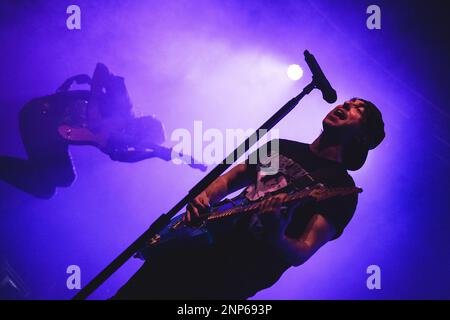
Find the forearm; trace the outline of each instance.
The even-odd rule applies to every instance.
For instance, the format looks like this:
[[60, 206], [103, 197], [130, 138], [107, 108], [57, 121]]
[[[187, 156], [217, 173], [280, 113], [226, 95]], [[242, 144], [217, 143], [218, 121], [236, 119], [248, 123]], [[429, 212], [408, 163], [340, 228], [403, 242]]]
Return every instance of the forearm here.
[[308, 245], [304, 242], [300, 240], [294, 239], [282, 234], [279, 238], [271, 242], [272, 247], [281, 255], [285, 262], [293, 266], [298, 266], [302, 264], [307, 261], [310, 256], [310, 249]]
[[217, 202], [227, 195], [240, 189], [246, 186], [250, 183], [248, 166], [245, 164], [239, 164], [225, 174], [219, 177], [215, 180], [204, 190], [208, 197], [211, 203]]
[[204, 191], [208, 197], [210, 201], [211, 204], [218, 202], [228, 194], [230, 193], [227, 181], [226, 180], [223, 176], [220, 176], [209, 185]]

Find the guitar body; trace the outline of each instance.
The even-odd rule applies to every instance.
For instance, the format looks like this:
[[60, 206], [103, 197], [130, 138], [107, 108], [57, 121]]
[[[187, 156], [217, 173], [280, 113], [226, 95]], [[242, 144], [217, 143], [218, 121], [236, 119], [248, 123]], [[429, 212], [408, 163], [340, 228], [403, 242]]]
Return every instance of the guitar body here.
[[[231, 232], [237, 220], [235, 215], [227, 219], [211, 220], [203, 219], [194, 224], [188, 224], [183, 221], [183, 215], [179, 215], [172, 219], [168, 226], [152, 238], [146, 242], [146, 246], [138, 252], [135, 257], [145, 260], [150, 258], [160, 252], [167, 252], [173, 250], [184, 250], [200, 248], [213, 245], [217, 240], [217, 238], [224, 236], [227, 232]], [[232, 208], [243, 207], [248, 201], [241, 200], [239, 204], [234, 204], [227, 203], [213, 207], [208, 215], [218, 214]]]
[[[236, 201], [228, 201], [211, 208], [210, 212], [200, 217], [200, 220], [194, 224], [187, 224], [182, 219], [184, 215], [180, 215], [171, 220], [168, 226], [152, 238], [148, 240], [143, 248], [139, 250], [135, 257], [145, 260], [149, 259], [161, 252], [201, 248], [201, 247], [214, 245], [218, 239], [223, 239], [232, 232], [236, 224], [244, 215], [255, 214], [259, 214], [260, 208], [262, 201], [274, 195], [274, 193], [256, 201], [250, 201], [244, 198]], [[283, 205], [290, 207], [295, 206], [296, 208], [300, 207], [306, 203], [322, 201], [330, 198], [359, 193], [363, 190], [356, 187], [328, 188], [320, 184], [313, 187], [288, 193]], [[282, 189], [276, 192], [279, 193], [284, 191]]]

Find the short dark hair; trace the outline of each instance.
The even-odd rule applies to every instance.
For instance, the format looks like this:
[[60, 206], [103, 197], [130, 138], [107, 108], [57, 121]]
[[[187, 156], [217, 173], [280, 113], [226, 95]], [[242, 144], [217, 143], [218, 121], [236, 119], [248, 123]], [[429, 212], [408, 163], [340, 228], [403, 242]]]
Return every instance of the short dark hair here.
[[348, 170], [357, 170], [361, 168], [365, 162], [368, 154], [368, 151], [377, 147], [383, 140], [385, 136], [384, 123], [380, 110], [371, 102], [367, 100], [355, 97], [350, 101], [359, 100], [364, 102], [363, 124], [363, 128], [365, 139], [361, 140], [357, 139], [349, 143], [346, 147], [344, 153], [344, 158], [343, 160], [344, 164]]
[[367, 100], [360, 98], [355, 97], [350, 100], [359, 100], [364, 102], [364, 109], [363, 122], [364, 132], [367, 138], [366, 147], [370, 150], [376, 148], [383, 140], [385, 138], [384, 123], [380, 110], [371, 102]]

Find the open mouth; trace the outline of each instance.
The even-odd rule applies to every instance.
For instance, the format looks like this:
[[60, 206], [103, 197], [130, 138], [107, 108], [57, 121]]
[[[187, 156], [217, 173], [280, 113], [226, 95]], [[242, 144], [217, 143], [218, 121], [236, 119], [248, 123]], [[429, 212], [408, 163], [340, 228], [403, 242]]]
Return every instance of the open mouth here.
[[339, 108], [340, 109], [337, 109], [332, 113], [339, 118], [339, 119], [344, 120], [347, 118], [347, 114], [344, 110]]

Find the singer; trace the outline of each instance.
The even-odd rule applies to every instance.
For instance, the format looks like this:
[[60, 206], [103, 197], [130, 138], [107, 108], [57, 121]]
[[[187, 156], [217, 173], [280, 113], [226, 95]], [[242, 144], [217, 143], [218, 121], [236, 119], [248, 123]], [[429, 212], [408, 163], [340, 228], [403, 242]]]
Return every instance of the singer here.
[[[340, 237], [355, 212], [357, 204], [357, 194], [333, 198], [301, 207], [293, 206], [287, 207], [283, 203], [287, 196], [287, 189], [295, 180], [295, 190], [302, 189], [318, 183], [331, 187], [354, 187], [355, 183], [347, 170], [357, 170], [362, 167], [370, 150], [376, 148], [385, 137], [384, 124], [381, 113], [373, 103], [359, 98], [354, 98], [333, 108], [323, 120], [323, 131], [312, 144], [286, 140], [279, 140], [279, 149], [275, 150], [268, 145], [270, 150], [266, 159], [258, 159], [257, 164], [251, 164], [247, 161], [238, 165], [214, 181], [188, 205], [183, 223], [195, 225], [208, 208], [217, 203], [228, 194], [243, 188], [243, 192], [232, 202], [240, 200], [261, 201], [258, 214], [244, 216], [236, 220], [228, 234], [213, 245], [200, 248], [190, 248], [182, 247], [160, 252], [155, 259], [147, 260], [141, 268], [116, 294], [112, 299], [247, 299], [262, 289], [272, 286], [289, 267], [303, 265], [321, 246]], [[264, 169], [273, 157], [278, 157], [279, 169], [277, 173], [269, 175]], [[265, 199], [269, 192], [276, 195]]]

